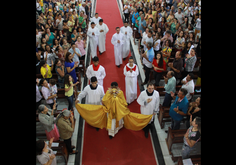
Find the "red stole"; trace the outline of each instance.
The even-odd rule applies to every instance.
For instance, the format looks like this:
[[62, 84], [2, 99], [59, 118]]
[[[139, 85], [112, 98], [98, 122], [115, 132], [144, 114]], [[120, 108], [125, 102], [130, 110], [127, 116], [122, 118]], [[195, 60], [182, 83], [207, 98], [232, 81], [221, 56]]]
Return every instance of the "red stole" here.
[[95, 71], [97, 71], [99, 69], [100, 65], [99, 63], [96, 67], [94, 64], [92, 64], [94, 72]]
[[[130, 69], [126, 64], [126, 70], [127, 72], [130, 71], [131, 67]], [[136, 64], [132, 69], [132, 71], [136, 71]]]

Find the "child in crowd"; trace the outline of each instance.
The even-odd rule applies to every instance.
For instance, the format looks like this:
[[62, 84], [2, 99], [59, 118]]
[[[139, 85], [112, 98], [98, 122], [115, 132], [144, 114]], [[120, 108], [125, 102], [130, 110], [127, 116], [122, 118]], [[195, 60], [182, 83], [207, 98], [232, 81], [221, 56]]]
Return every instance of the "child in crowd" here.
[[[56, 80], [54, 79], [50, 79], [49, 81], [50, 87], [50, 91], [51, 95], [57, 94], [57, 89]], [[56, 101], [57, 95], [55, 99], [54, 97], [54, 103], [56, 103]]]

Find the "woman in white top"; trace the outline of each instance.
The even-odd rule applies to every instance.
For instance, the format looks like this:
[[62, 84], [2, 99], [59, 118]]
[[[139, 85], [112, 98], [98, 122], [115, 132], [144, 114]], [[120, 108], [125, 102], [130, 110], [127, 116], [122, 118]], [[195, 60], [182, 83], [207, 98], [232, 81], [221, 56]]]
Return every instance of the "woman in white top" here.
[[[200, 33], [201, 27], [201, 14], [199, 14], [199, 18], [197, 18], [196, 23], [194, 35], [195, 36], [198, 34], [196, 33]], [[199, 38], [199, 37], [198, 35], [197, 38], [197, 42]]]
[[147, 37], [149, 30], [149, 28], [146, 28], [145, 32], [141, 33], [140, 33], [142, 37], [141, 43], [140, 44], [144, 47], [143, 41], [145, 41], [143, 39]]
[[51, 67], [52, 65], [51, 59], [53, 62], [54, 64], [55, 62], [55, 58], [57, 58], [59, 57], [55, 55], [57, 54], [55, 54], [53, 48], [52, 50], [48, 44], [45, 46], [46, 51], [44, 53], [43, 57], [47, 64]]
[[185, 43], [184, 33], [182, 29], [179, 33], [177, 38], [176, 39], [174, 44], [175, 46], [176, 51], [182, 51], [184, 49]]
[[161, 39], [161, 34], [157, 32], [155, 36], [154, 37], [154, 46], [153, 46], [155, 54], [156, 55], [158, 51], [159, 51], [161, 47], [160, 42], [161, 42], [160, 37]]

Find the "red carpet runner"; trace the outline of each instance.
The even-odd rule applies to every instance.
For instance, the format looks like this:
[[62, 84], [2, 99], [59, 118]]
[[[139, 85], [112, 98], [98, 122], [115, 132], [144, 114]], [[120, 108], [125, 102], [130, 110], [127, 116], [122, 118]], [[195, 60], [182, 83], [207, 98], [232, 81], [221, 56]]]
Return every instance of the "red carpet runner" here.
[[[83, 165], [142, 165], [146, 164], [151, 165], [157, 165], [154, 154], [150, 137], [145, 138], [143, 131], [133, 131], [123, 128], [118, 132], [113, 139], [109, 139], [108, 133], [105, 128], [98, 131], [93, 127], [92, 127], [85, 122], [84, 135], [82, 162]], [[124, 66], [128, 63], [128, 58], [124, 61], [120, 68], [116, 67], [115, 63], [114, 52], [114, 48], [111, 42], [112, 35], [116, 32], [115, 29], [117, 26], [122, 27], [123, 23], [120, 15], [118, 5], [116, 0], [97, 0], [96, 12], [97, 12], [107, 25], [109, 29], [109, 31], [106, 36], [106, 51], [101, 55], [97, 52], [99, 59], [101, 65], [105, 68], [106, 72], [106, 76], [103, 84], [105, 93], [112, 81], [116, 81], [121, 89], [125, 95], [125, 78], [123, 74], [123, 70]], [[140, 107], [136, 101], [136, 100], [128, 106], [131, 112], [136, 112], [140, 113]], [[138, 97], [140, 93], [139, 86], [138, 89]], [[132, 55], [130, 53], [128, 57], [129, 57]]]

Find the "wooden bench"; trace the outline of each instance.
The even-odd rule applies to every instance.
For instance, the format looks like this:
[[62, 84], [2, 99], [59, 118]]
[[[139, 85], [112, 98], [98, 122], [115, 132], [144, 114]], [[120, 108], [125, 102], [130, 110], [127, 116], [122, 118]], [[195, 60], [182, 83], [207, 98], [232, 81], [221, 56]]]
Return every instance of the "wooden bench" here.
[[165, 107], [160, 104], [159, 109], [158, 119], [161, 129], [163, 129], [165, 124], [165, 122], [170, 122], [171, 121], [170, 117], [169, 112], [170, 107]]
[[168, 151], [169, 149], [169, 154], [173, 154], [171, 152], [171, 148], [173, 143], [183, 143], [183, 138], [185, 134], [187, 131], [187, 129], [172, 130], [169, 126], [168, 129], [168, 131], [166, 140]]
[[[181, 143], [185, 142], [183, 140], [184, 136], [187, 131], [187, 129], [172, 130], [169, 126], [168, 129], [167, 138], [165, 139], [166, 141], [167, 147], [170, 155], [172, 155], [172, 159], [173, 161], [177, 161], [179, 157], [174, 157], [174, 156], [171, 149], [172, 149], [172, 145], [176, 143]], [[202, 140], [200, 139], [198, 142], [199, 142]], [[199, 157], [199, 154], [198, 155]]]
[[56, 156], [62, 155], [64, 157], [65, 161], [66, 165], [67, 164], [69, 155], [67, 150], [66, 145], [64, 142], [65, 141], [57, 141], [55, 142], [60, 144], [59, 145], [58, 147], [52, 147], [50, 148], [54, 151], [57, 151]]

